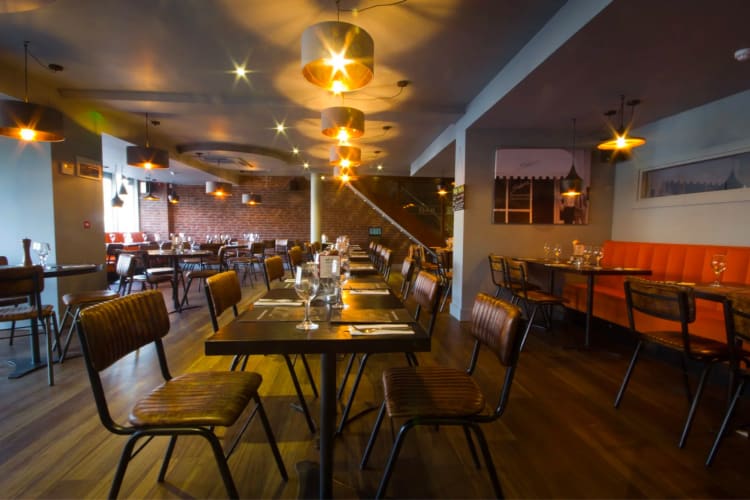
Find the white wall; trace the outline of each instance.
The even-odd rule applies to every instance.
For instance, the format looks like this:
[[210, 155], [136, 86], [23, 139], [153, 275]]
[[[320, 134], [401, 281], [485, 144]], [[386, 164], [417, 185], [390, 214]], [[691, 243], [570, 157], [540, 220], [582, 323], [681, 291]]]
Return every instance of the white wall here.
[[689, 243], [711, 243], [742, 246], [750, 246], [750, 226], [747, 219], [750, 214], [750, 188], [638, 200], [638, 172], [658, 167], [676, 165], [739, 152], [750, 151], [750, 90], [670, 117], [640, 128], [635, 133], [648, 139], [646, 145], [634, 151], [633, 160], [616, 165], [614, 207], [612, 233], [613, 239], [635, 241]]

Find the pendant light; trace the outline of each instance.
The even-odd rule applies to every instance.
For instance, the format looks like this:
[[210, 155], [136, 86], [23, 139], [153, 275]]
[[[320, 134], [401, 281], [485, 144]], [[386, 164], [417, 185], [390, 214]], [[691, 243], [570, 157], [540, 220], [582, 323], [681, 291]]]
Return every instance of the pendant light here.
[[242, 203], [250, 206], [254, 206], [262, 204], [262, 199], [261, 195], [252, 194], [244, 193], [242, 196]]
[[437, 186], [437, 191], [436, 191], [439, 196], [444, 196], [448, 194], [448, 190], [446, 186], [446, 183], [441, 179]]
[[65, 139], [63, 129], [63, 118], [61, 112], [46, 106], [28, 102], [28, 49], [29, 41], [24, 41], [24, 78], [25, 92], [24, 101], [5, 100], [0, 102], [0, 135], [24, 141], [53, 142], [59, 142]]
[[322, 132], [325, 136], [337, 139], [341, 143], [345, 143], [350, 139], [355, 139], [363, 136], [365, 123], [364, 113], [358, 109], [344, 106], [326, 108], [321, 113], [321, 126]]
[[160, 197], [157, 196], [152, 193], [153, 186], [151, 181], [146, 181], [146, 188], [145, 186], [146, 192], [143, 199], [147, 201], [159, 201]]
[[232, 196], [230, 183], [215, 181], [206, 181], [205, 185], [206, 189], [206, 193], [219, 198], [230, 196]]
[[[148, 113], [146, 115], [146, 137], [145, 146], [130, 146], [126, 148], [127, 164], [133, 166], [148, 169], [165, 169], [169, 168], [169, 156], [168, 151], [161, 149], [150, 147], [148, 128], [149, 124]], [[153, 124], [157, 125], [160, 123], [154, 120]]]
[[169, 203], [174, 205], [178, 204], [180, 200], [180, 196], [177, 193], [172, 184], [168, 184], [168, 193], [167, 198]]
[[119, 195], [125, 196], [129, 195], [125, 184], [125, 179], [123, 175], [122, 176], [122, 171], [121, 169], [120, 176], [120, 182]]
[[560, 195], [568, 197], [579, 196], [582, 192], [582, 188], [583, 180], [577, 173], [575, 169], [575, 157], [576, 153], [575, 149], [576, 145], [576, 119], [572, 119], [573, 125], [573, 135], [572, 160], [571, 166], [567, 176], [560, 181]]
[[[643, 137], [629, 136], [628, 133], [632, 125], [634, 110], [635, 106], [640, 104], [640, 100], [635, 99], [627, 102], [628, 106], [631, 106], [631, 120], [626, 130], [624, 123], [624, 114], [625, 96], [621, 94], [620, 99], [620, 128], [614, 131], [614, 137], [608, 140], [604, 141], [597, 145], [597, 149], [601, 150], [618, 151], [627, 151], [633, 148], [642, 146], [647, 142]], [[609, 117], [615, 115], [617, 111], [611, 110], [604, 114]]]
[[301, 51], [302, 73], [307, 80], [315, 85], [338, 94], [355, 90], [364, 87], [372, 80], [374, 69], [374, 43], [372, 37], [363, 29], [350, 23], [342, 22], [338, 19], [340, 14], [339, 0], [337, 0], [337, 20], [318, 23], [307, 28], [303, 33], [301, 41]]
[[329, 164], [333, 166], [346, 167], [344, 168], [360, 166], [361, 162], [361, 149], [358, 147], [346, 145], [335, 145], [330, 147], [329, 158]]

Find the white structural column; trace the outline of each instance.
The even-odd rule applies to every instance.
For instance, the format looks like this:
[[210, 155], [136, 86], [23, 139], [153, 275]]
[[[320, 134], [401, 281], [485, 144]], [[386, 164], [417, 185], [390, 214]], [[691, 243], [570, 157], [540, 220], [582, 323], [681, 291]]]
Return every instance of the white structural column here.
[[310, 180], [310, 241], [313, 242], [317, 241], [320, 242], [321, 232], [322, 193], [322, 182], [319, 174], [311, 173]]

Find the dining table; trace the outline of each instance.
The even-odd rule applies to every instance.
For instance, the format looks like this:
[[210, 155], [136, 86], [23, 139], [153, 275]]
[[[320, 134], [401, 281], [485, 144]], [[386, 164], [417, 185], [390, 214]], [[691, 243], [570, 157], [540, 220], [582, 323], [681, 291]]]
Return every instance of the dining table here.
[[542, 269], [550, 274], [549, 290], [551, 294], [554, 289], [554, 277], [556, 273], [565, 273], [586, 276], [586, 302], [584, 336], [584, 347], [588, 349], [590, 345], [590, 333], [594, 307], [594, 300], [595, 278], [599, 276], [645, 276], [653, 274], [650, 269], [633, 267], [626, 267], [599, 265], [576, 264], [568, 262], [557, 262], [540, 258], [532, 258], [514, 257], [514, 259]]
[[356, 353], [421, 352], [430, 350], [430, 339], [426, 332], [413, 318], [400, 299], [384, 284], [382, 277], [370, 275], [361, 277], [354, 276], [344, 284], [342, 295], [344, 307], [338, 309], [320, 300], [312, 301], [309, 317], [320, 326], [314, 330], [299, 330], [296, 326], [304, 315], [304, 310], [292, 287], [281, 286], [271, 290], [233, 321], [222, 327], [205, 341], [205, 355], [296, 354], [320, 354], [320, 403], [318, 489], [320, 498], [331, 498], [333, 491], [333, 445], [336, 417], [336, 363], [338, 354]]
[[169, 265], [172, 269], [172, 278], [173, 286], [172, 295], [174, 306], [174, 312], [182, 312], [183, 308], [181, 302], [181, 298], [179, 294], [179, 284], [180, 263], [182, 260], [189, 259], [203, 258], [215, 255], [213, 251], [205, 249], [153, 249], [145, 251], [145, 255], [148, 261], [156, 259], [164, 259], [168, 261]]
[[[30, 356], [27, 358], [22, 358], [9, 360], [9, 363], [14, 367], [13, 371], [9, 374], [8, 379], [14, 379], [19, 378], [36, 370], [47, 366], [47, 361], [42, 361], [39, 344], [39, 335], [38, 326], [35, 322], [31, 325], [30, 342]], [[101, 271], [103, 268], [103, 264], [49, 264], [44, 266], [43, 273], [44, 278], [54, 278], [85, 274]]]

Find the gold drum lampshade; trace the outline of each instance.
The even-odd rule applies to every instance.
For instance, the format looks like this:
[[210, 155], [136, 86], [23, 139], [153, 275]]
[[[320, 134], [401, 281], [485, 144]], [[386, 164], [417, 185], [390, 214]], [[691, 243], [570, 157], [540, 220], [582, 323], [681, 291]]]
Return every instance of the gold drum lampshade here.
[[325, 136], [338, 139], [341, 142], [345, 142], [350, 139], [363, 137], [364, 133], [365, 121], [364, 113], [356, 108], [342, 106], [326, 108], [321, 113], [321, 128], [322, 132]]
[[59, 111], [42, 105], [19, 101], [8, 100], [0, 102], [0, 135], [24, 141], [55, 142], [64, 141], [63, 117]]
[[344, 167], [353, 167], [361, 165], [361, 150], [359, 147], [344, 145], [335, 145], [330, 148], [329, 161], [330, 165]]
[[372, 80], [374, 69], [374, 43], [372, 38], [364, 29], [349, 23], [337, 21], [327, 21], [310, 26], [303, 33], [301, 43], [301, 51], [302, 73], [307, 80], [317, 86], [338, 93], [353, 91], [363, 87]]

